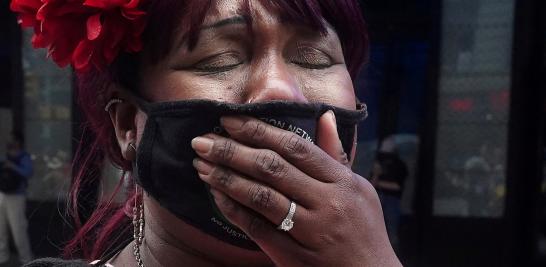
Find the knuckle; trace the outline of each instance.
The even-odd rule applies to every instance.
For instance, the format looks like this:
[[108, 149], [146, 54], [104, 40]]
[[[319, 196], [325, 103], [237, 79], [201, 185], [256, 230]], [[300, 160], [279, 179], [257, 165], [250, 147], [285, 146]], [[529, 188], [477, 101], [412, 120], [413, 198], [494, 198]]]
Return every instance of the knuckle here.
[[218, 205], [224, 216], [231, 219], [236, 217], [238, 213], [238, 209], [237, 205], [231, 200], [226, 198], [224, 199], [222, 199], [218, 204], [220, 205]]
[[324, 233], [317, 236], [317, 240], [316, 242], [322, 247], [328, 247], [335, 246], [339, 243], [339, 239], [333, 235]]
[[219, 140], [216, 140], [212, 148], [212, 153], [215, 158], [222, 161], [226, 162], [230, 162], [233, 158], [234, 154], [235, 154], [236, 146], [234, 142], [228, 139], [223, 139]]
[[259, 141], [263, 140], [267, 134], [268, 130], [269, 129], [267, 125], [259, 121], [253, 120], [248, 120], [250, 121], [245, 122], [243, 126], [242, 127], [243, 131], [247, 137], [248, 137], [252, 140]]
[[254, 216], [249, 220], [248, 227], [248, 233], [251, 237], [258, 238], [264, 233], [265, 229], [267, 226], [265, 221], [259, 218]]
[[345, 192], [352, 193], [356, 193], [362, 190], [361, 189], [360, 183], [355, 175], [352, 175], [345, 179], [341, 180], [341, 182], [340, 183]]
[[310, 152], [309, 145], [308, 141], [307, 141], [300, 137], [294, 134], [287, 134], [289, 135], [285, 137], [281, 140], [284, 140], [283, 148], [284, 152], [293, 157], [303, 159], [307, 158]]
[[347, 193], [353, 196], [357, 196], [354, 200], [360, 200], [372, 203], [379, 199], [377, 192], [375, 188], [371, 183], [371, 182], [359, 175], [354, 172], [352, 176], [348, 181], [343, 183], [343, 187]]
[[273, 194], [272, 190], [266, 187], [259, 185], [253, 185], [249, 190], [250, 202], [251, 200], [252, 205], [259, 209], [269, 209], [272, 207], [273, 201], [272, 196], [273, 198]]
[[329, 210], [329, 214], [334, 218], [332, 219], [341, 222], [342, 219], [345, 218], [346, 210], [346, 206], [344, 202], [338, 198], [333, 198], [328, 202], [327, 206]]
[[348, 168], [343, 166], [341, 166], [337, 168], [333, 168], [332, 172], [331, 172], [333, 179], [334, 183], [338, 183], [343, 187], [349, 187], [353, 186], [352, 182], [353, 182], [352, 176], [353, 178], [354, 174], [351, 169]]
[[216, 167], [212, 173], [211, 174], [212, 177], [214, 182], [218, 185], [224, 187], [229, 187], [233, 183], [234, 177], [234, 173], [231, 171], [227, 169], [220, 167]]
[[270, 177], [274, 177], [278, 178], [283, 177], [287, 174], [288, 169], [285, 163], [278, 154], [272, 151], [266, 150], [261, 150], [256, 158], [256, 162], [255, 163], [258, 171], [263, 175]]

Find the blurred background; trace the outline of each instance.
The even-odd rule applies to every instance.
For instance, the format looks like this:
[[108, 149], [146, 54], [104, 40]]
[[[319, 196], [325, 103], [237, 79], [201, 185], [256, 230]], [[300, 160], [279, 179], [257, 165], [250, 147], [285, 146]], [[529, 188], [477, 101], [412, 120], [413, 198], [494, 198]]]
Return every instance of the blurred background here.
[[[360, 125], [354, 170], [373, 181], [380, 192], [391, 241], [405, 266], [546, 266], [546, 79], [546, 4], [545, 0], [363, 0], [361, 5], [369, 26], [371, 42], [370, 61], [358, 79], [358, 97], [368, 105], [370, 117]], [[71, 69], [60, 69], [46, 59], [46, 51], [31, 49], [30, 44], [31, 31], [20, 31], [14, 15], [9, 12], [9, 1], [3, 0], [0, 4], [0, 149], [0, 162], [5, 158], [5, 146], [12, 130], [24, 132], [27, 151], [31, 154], [35, 171], [29, 182], [27, 214], [32, 248], [37, 257], [56, 256], [72, 231], [65, 219], [65, 196], [71, 180], [71, 160], [81, 136], [82, 118], [72, 94], [74, 84]], [[16, 252], [12, 243], [13, 254], [10, 261], [0, 266], [18, 266]], [[92, 207], [100, 196], [90, 193], [87, 204]], [[89, 192], [94, 192], [109, 185], [90, 185]]]

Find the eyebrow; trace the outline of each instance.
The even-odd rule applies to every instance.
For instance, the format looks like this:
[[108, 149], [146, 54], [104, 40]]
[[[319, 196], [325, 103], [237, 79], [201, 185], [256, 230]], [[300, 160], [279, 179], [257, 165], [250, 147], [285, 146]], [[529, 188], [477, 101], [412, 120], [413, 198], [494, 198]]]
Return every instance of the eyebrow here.
[[248, 24], [248, 20], [247, 19], [245, 16], [235, 16], [233, 17], [228, 18], [221, 20], [220, 20], [212, 24], [203, 26], [201, 29], [201, 30], [205, 30], [222, 27], [235, 24]]

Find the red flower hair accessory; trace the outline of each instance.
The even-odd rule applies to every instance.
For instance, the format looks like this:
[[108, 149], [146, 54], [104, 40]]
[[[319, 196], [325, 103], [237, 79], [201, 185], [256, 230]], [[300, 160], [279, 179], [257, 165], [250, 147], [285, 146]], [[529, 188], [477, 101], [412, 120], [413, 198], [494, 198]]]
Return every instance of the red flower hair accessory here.
[[146, 24], [145, 17], [146, 13], [138, 9], [143, 0], [12, 0], [10, 6], [11, 10], [18, 14], [19, 22], [23, 27], [34, 27], [32, 42], [34, 48], [48, 48], [48, 54], [61, 68], [71, 63], [77, 72], [86, 72], [92, 67], [100, 69], [113, 62], [120, 51], [131, 52], [139, 52], [142, 48], [141, 36]]

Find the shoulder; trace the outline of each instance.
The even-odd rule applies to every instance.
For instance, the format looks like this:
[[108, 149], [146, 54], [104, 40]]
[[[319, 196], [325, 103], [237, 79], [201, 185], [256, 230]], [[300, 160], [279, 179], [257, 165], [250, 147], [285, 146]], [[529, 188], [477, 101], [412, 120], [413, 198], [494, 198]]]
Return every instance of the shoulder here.
[[23, 266], [26, 267], [76, 267], [91, 266], [90, 264], [85, 262], [81, 260], [64, 260], [56, 258], [42, 258], [44, 259], [39, 259], [31, 262]]

